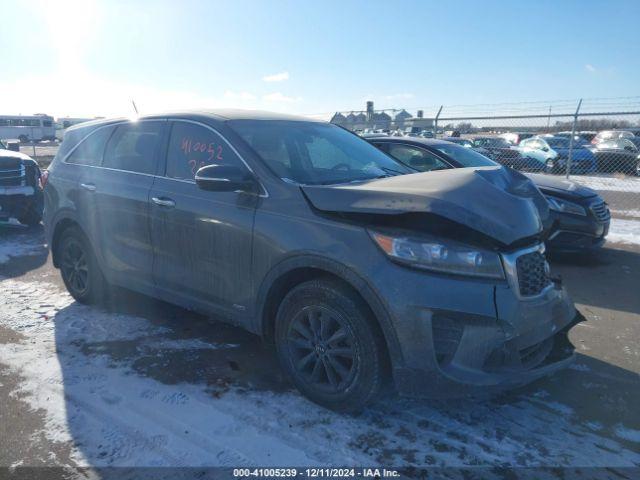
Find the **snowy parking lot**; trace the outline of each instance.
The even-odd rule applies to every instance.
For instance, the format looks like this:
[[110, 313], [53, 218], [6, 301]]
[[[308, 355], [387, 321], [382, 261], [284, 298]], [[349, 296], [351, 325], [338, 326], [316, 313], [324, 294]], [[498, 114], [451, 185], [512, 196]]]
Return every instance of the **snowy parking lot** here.
[[[2, 415], [0, 465], [17, 466], [61, 465], [78, 467], [147, 466], [199, 466], [373, 465], [403, 467], [481, 466], [624, 467], [640, 466], [640, 417], [633, 406], [640, 403], [640, 353], [636, 344], [640, 334], [640, 305], [628, 285], [637, 284], [640, 267], [640, 214], [624, 202], [615, 206], [607, 246], [597, 258], [560, 259], [554, 266], [564, 276], [571, 294], [590, 322], [579, 325], [571, 335], [580, 355], [574, 367], [526, 388], [492, 399], [471, 399], [448, 402], [419, 401], [387, 397], [358, 417], [332, 413], [307, 402], [285, 381], [271, 349], [247, 333], [154, 300], [122, 292], [112, 305], [100, 307], [79, 306], [66, 292], [49, 260], [41, 229], [29, 230], [15, 223], [0, 225], [0, 376]], [[603, 187], [602, 195], [630, 195], [611, 179], [584, 177], [585, 185]]]
[[572, 340], [577, 346], [578, 358], [573, 367], [523, 389], [491, 399], [469, 399], [445, 402], [407, 400], [389, 396], [359, 416], [338, 415], [308, 402], [284, 380], [272, 350], [249, 333], [147, 298], [121, 292], [110, 306], [94, 307], [77, 304], [66, 292], [49, 260], [41, 230], [28, 230], [17, 225], [0, 225], [0, 422], [0, 465], [125, 466], [288, 466], [298, 465], [471, 466], [515, 466], [628, 467], [640, 465], [640, 350], [640, 300], [629, 286], [638, 284], [640, 277], [640, 248], [636, 221], [614, 221], [610, 242], [595, 259], [560, 259], [553, 267], [561, 273], [578, 307], [589, 320], [572, 331]]

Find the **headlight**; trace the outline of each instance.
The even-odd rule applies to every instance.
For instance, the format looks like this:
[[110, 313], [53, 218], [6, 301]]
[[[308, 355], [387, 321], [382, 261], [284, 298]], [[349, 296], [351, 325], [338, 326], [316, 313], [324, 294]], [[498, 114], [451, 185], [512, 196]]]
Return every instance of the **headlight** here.
[[499, 255], [494, 252], [465, 245], [454, 241], [438, 239], [426, 236], [416, 237], [402, 236], [371, 231], [370, 235], [378, 246], [391, 258], [396, 261], [419, 268], [440, 272], [452, 274], [492, 278], [504, 278], [504, 272]]
[[545, 196], [549, 204], [550, 209], [559, 212], [564, 213], [568, 213], [577, 215], [586, 216], [587, 214], [585, 208], [575, 203], [562, 199], [555, 197], [549, 196]]

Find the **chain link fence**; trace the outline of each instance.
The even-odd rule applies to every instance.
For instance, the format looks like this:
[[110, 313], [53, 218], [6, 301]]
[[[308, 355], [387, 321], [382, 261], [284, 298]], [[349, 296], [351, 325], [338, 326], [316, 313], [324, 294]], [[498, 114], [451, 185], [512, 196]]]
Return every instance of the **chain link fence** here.
[[[623, 99], [592, 99], [583, 101], [537, 102], [518, 104], [470, 105], [426, 107], [412, 115], [408, 109], [372, 110], [357, 112], [337, 112], [331, 121], [364, 135], [385, 135], [435, 137], [456, 142], [481, 153], [504, 165], [526, 172], [537, 173], [567, 179], [596, 190], [608, 203], [613, 215], [620, 218], [640, 219], [640, 96]], [[352, 129], [347, 120], [356, 118]]]

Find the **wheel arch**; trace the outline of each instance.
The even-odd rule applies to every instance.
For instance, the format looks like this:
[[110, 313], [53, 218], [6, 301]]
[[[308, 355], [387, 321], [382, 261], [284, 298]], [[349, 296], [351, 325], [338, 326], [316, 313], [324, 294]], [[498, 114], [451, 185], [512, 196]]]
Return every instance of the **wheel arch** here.
[[328, 278], [338, 281], [356, 293], [372, 314], [375, 321], [375, 327], [381, 332], [386, 348], [386, 354], [392, 366], [401, 364], [402, 356], [399, 344], [389, 313], [374, 289], [361, 277], [351, 269], [336, 261], [314, 255], [299, 255], [283, 261], [274, 267], [265, 278], [259, 289], [257, 297], [256, 322], [255, 331], [270, 343], [274, 340], [275, 318], [279, 305], [289, 291], [298, 284], [308, 280], [320, 278]]

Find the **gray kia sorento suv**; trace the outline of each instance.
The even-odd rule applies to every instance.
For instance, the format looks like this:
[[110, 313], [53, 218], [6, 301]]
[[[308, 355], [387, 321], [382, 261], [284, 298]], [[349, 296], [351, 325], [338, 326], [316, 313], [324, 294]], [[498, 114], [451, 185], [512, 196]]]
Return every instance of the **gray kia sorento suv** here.
[[45, 224], [54, 262], [71, 294], [79, 302], [99, 302], [113, 284], [230, 321], [275, 343], [280, 360], [295, 385], [313, 401], [335, 410], [357, 410], [373, 400], [388, 379], [401, 394], [416, 396], [458, 396], [479, 390], [490, 391], [524, 384], [568, 364], [574, 353], [566, 333], [580, 318], [559, 280], [552, 277], [544, 255], [542, 234], [546, 201], [530, 181], [499, 166], [414, 173], [356, 135], [325, 122], [261, 112], [223, 111], [150, 115], [134, 121], [122, 119], [96, 121], [69, 128], [50, 168], [45, 191]]

